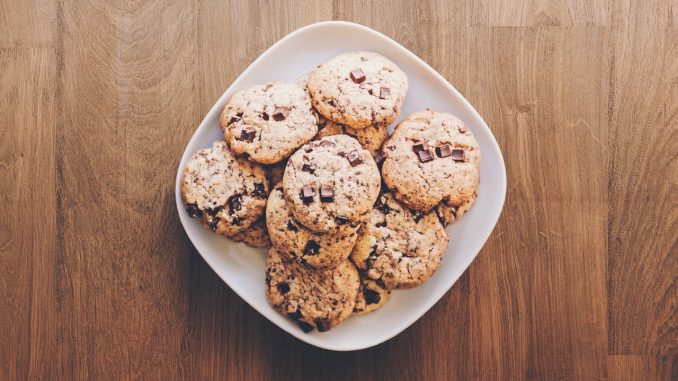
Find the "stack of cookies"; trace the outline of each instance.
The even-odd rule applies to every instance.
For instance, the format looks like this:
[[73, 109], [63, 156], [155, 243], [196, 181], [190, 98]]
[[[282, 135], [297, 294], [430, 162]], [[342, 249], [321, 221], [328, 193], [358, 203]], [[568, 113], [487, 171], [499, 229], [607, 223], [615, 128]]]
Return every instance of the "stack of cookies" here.
[[449, 241], [444, 226], [457, 220], [473, 205], [478, 189], [480, 153], [473, 135], [460, 120], [451, 114], [425, 110], [406, 117], [389, 137], [388, 126], [398, 118], [408, 89], [407, 76], [397, 65], [379, 54], [368, 52], [352, 52], [335, 57], [295, 83], [275, 82], [252, 87], [234, 94], [225, 107], [220, 122], [225, 139], [195, 153], [186, 165], [182, 185], [182, 194], [189, 216], [198, 218], [214, 232], [255, 247], [267, 248], [266, 273], [266, 294], [273, 307], [295, 321], [305, 332], [329, 330], [351, 315], [371, 312], [386, 303], [392, 290], [416, 287], [429, 279], [440, 266]]

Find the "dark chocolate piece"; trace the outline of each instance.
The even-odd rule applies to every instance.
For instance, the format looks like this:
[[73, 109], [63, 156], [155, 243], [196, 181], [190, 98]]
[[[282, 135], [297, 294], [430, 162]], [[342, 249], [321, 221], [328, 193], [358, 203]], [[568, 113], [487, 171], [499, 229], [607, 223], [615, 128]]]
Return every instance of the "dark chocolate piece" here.
[[302, 166], [302, 170], [303, 172], [307, 172], [311, 174], [314, 174], [315, 169], [309, 164], [303, 164]]
[[213, 217], [216, 216], [219, 211], [221, 211], [223, 207], [221, 206], [217, 206], [219, 207], [211, 208], [207, 209], [206, 212]]
[[297, 321], [298, 326], [302, 329], [303, 332], [308, 333], [312, 331], [313, 330], [313, 326], [303, 321]]
[[283, 294], [285, 294], [290, 291], [290, 286], [286, 283], [282, 282], [284, 283], [280, 283], [276, 286], [279, 292], [280, 292]]
[[379, 303], [381, 299], [379, 293], [375, 291], [368, 288], [363, 289], [363, 295], [367, 304], [374, 304]]
[[233, 214], [238, 211], [242, 209], [242, 200], [240, 195], [238, 194], [231, 196], [228, 200], [229, 210], [229, 214]]
[[297, 232], [298, 230], [298, 228], [294, 222], [290, 221], [288, 221], [287, 224], [287, 229], [291, 231]]
[[362, 157], [361, 157], [359, 152], [356, 150], [352, 150], [354, 151], [349, 152], [346, 157], [352, 167], [354, 167], [358, 165], [363, 163]]
[[451, 155], [452, 159], [456, 162], [464, 162], [465, 160], [465, 151], [462, 149], [453, 149]]
[[220, 222], [220, 218], [218, 217], [216, 218], [215, 218], [210, 222], [209, 226], [212, 231], [216, 231], [217, 229], [218, 223]]
[[320, 250], [320, 246], [316, 241], [310, 240], [309, 240], [305, 246], [304, 251], [304, 255], [314, 255], [318, 254]]
[[242, 119], [239, 117], [231, 117], [230, 122], [229, 120], [228, 125], [232, 124], [232, 123], [240, 121]]
[[350, 72], [350, 77], [354, 83], [359, 84], [365, 81], [366, 78], [365, 75], [361, 69], [355, 69]]
[[315, 191], [313, 188], [309, 187], [303, 187], [301, 191], [301, 197], [304, 203], [307, 204], [313, 201], [314, 195], [315, 195]]
[[265, 187], [263, 183], [255, 183], [254, 186], [253, 196], [259, 197], [263, 196], [265, 191]]
[[390, 88], [385, 87], [381, 87], [380, 89], [380, 93], [379, 98], [382, 99], [386, 99], [390, 97]]
[[441, 158], [443, 158], [451, 156], [452, 152], [452, 148], [449, 144], [445, 144], [445, 145], [435, 147], [435, 151], [437, 156]]
[[342, 216], [339, 216], [335, 217], [335, 219], [340, 225], [344, 225], [348, 223], [349, 221], [350, 220], [346, 217]]
[[262, 118], [266, 121], [270, 120], [269, 119], [269, 114], [265, 112], [262, 113]]
[[431, 161], [435, 158], [434, 157], [430, 149], [426, 149], [426, 150], [417, 151], [417, 154], [421, 163], [423, 163]]
[[186, 208], [188, 214], [190, 218], [199, 217], [203, 215], [202, 211], [198, 208], [197, 204], [188, 204]]
[[418, 142], [413, 145], [413, 151], [416, 153], [420, 152], [418, 151], [428, 150], [429, 148], [428, 143], [426, 142]]
[[290, 107], [276, 107], [274, 111], [272, 116], [275, 121], [282, 121], [286, 119], [290, 111]]
[[242, 130], [241, 133], [239, 141], [240, 140], [250, 142], [251, 142], [255, 139], [256, 135], [256, 131], [252, 130]]
[[315, 320], [316, 326], [319, 332], [325, 332], [330, 330], [331, 328], [331, 324], [330, 320], [326, 319], [317, 319]]
[[334, 191], [333, 193], [333, 188], [329, 187], [320, 187], [320, 200], [323, 202], [329, 202], [333, 201]]

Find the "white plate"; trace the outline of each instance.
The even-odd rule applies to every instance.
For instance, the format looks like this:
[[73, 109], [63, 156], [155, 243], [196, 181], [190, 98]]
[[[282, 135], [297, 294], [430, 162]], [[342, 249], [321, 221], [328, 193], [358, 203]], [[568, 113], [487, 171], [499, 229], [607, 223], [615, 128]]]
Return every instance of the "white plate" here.
[[[347, 22], [331, 21], [306, 26], [284, 37], [261, 55], [239, 76], [214, 105], [200, 125], [187, 146], [178, 169], [176, 181], [176, 199], [179, 216], [189, 238], [211, 268], [241, 297], [260, 313], [284, 330], [303, 341], [322, 348], [339, 351], [354, 350], [370, 347], [392, 338], [416, 321], [448, 291], [474, 259], [494, 228], [502, 209], [506, 191], [506, 173], [502, 155], [492, 133], [484, 121], [463, 96], [440, 75], [418, 57], [393, 40], [367, 27]], [[235, 243], [206, 229], [196, 220], [190, 218], [185, 210], [180, 193], [180, 182], [183, 169], [191, 154], [199, 149], [211, 146], [213, 141], [223, 139], [219, 126], [219, 116], [228, 98], [236, 91], [253, 85], [275, 80], [292, 80], [312, 70], [319, 64], [341, 53], [356, 50], [366, 50], [380, 53], [392, 60], [404, 70], [409, 79], [409, 90], [400, 118], [425, 108], [453, 113], [462, 119], [475, 136], [481, 149], [480, 191], [476, 203], [461, 221], [448, 227], [450, 242], [442, 266], [428, 282], [415, 289], [393, 292], [391, 300], [380, 309], [364, 316], [349, 318], [330, 332], [305, 334], [295, 323], [279, 314], [268, 304], [264, 289], [265, 267], [265, 252]]]

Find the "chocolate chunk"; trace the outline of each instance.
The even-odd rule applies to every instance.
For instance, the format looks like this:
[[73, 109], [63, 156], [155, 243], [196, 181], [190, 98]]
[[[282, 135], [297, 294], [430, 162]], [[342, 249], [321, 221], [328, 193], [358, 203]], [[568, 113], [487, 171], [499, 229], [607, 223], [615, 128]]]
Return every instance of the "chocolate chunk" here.
[[368, 93], [371, 95], [373, 95], [373, 90], [372, 89], [368, 89]]
[[334, 99], [330, 99], [328, 102], [329, 105], [333, 107], [336, 107], [336, 101]]
[[199, 217], [203, 215], [202, 211], [198, 208], [197, 204], [188, 204], [186, 208], [188, 214], [190, 218]]
[[221, 219], [217, 217], [218, 218], [214, 218], [210, 223], [209, 226], [212, 231], [216, 231], [217, 229], [218, 223], [219, 223]]
[[381, 299], [379, 293], [373, 290], [366, 288], [363, 291], [363, 295], [367, 304], [374, 304], [379, 303]]
[[349, 219], [346, 217], [342, 216], [339, 216], [335, 217], [336, 222], [341, 225], [345, 225], [345, 224], [349, 223]]
[[354, 151], [349, 152], [346, 157], [352, 167], [354, 167], [358, 165], [364, 163], [360, 154], [357, 150], [352, 150]]
[[302, 167], [302, 171], [305, 172], [312, 174], [314, 174], [315, 170], [312, 165], [307, 164], [303, 164]]
[[284, 283], [280, 283], [276, 285], [277, 288], [280, 293], [285, 294], [290, 291], [290, 286], [286, 283], [282, 282]]
[[259, 197], [263, 196], [265, 191], [265, 187], [263, 183], [255, 183], [254, 186], [254, 190], [252, 194], [257, 197]]
[[331, 324], [330, 320], [326, 319], [317, 319], [315, 320], [316, 326], [319, 332], [325, 332], [330, 330], [331, 328]]
[[431, 161], [435, 158], [434, 157], [430, 149], [427, 149], [423, 150], [417, 151], [417, 154], [421, 163], [423, 163]]
[[255, 139], [256, 135], [256, 131], [247, 129], [248, 130], [242, 130], [241, 133], [239, 140], [250, 142], [251, 142]]
[[333, 193], [333, 188], [329, 187], [320, 187], [320, 200], [323, 202], [329, 202], [333, 201], [334, 191]]
[[241, 226], [242, 224], [243, 219], [237, 216], [233, 216], [231, 219], [231, 221], [234, 225]]
[[288, 221], [287, 224], [287, 229], [290, 231], [297, 232], [299, 230], [295, 223], [291, 221]]
[[451, 156], [452, 152], [451, 146], [449, 144], [445, 144], [445, 145], [435, 147], [435, 151], [438, 157], [443, 158], [450, 156]]
[[428, 150], [429, 148], [428, 143], [426, 142], [418, 142], [413, 145], [413, 150], [416, 154], [417, 153], [424, 150]]
[[320, 245], [316, 242], [312, 240], [309, 240], [305, 246], [304, 251], [304, 255], [315, 255], [319, 253], [320, 249]]
[[302, 317], [302, 315], [299, 309], [298, 309], [293, 312], [291, 312], [287, 313], [287, 316], [292, 319], [297, 320], [301, 319]]
[[262, 113], [262, 118], [266, 121], [270, 120], [269, 119], [269, 114], [265, 112]]
[[242, 118], [243, 114], [244, 113], [240, 112], [236, 114], [237, 117]]
[[357, 84], [364, 82], [366, 78], [365, 75], [361, 69], [355, 69], [350, 72], [350, 76], [353, 82]]
[[229, 125], [236, 122], [240, 121], [242, 119], [239, 117], [231, 117], [230, 121], [228, 122], [228, 126]]
[[298, 326], [302, 329], [303, 332], [308, 333], [312, 331], [313, 330], [313, 326], [303, 321], [297, 321]]
[[331, 141], [327, 140], [322, 140], [319, 144], [319, 146], [324, 147], [334, 147], [335, 145], [335, 143]]
[[216, 216], [219, 211], [221, 211], [223, 207], [221, 206], [217, 206], [219, 207], [211, 208], [207, 209], [206, 212], [213, 217]]
[[425, 213], [421, 211], [411, 211], [412, 215], [414, 216], [414, 220], [415, 222], [419, 222], [425, 215]]
[[467, 132], [469, 130], [464, 126], [459, 126], [458, 129], [459, 132], [463, 134]]
[[378, 227], [386, 227], [387, 225], [387, 223], [385, 219], [384, 221], [376, 223], [375, 226]]
[[286, 119], [290, 111], [290, 107], [277, 107], [274, 111], [272, 116], [275, 121], [282, 121]]
[[382, 99], [386, 99], [390, 97], [390, 88], [385, 87], [381, 87], [380, 89], [380, 93], [379, 98]]
[[240, 195], [238, 194], [231, 196], [228, 200], [229, 210], [229, 214], [233, 214], [238, 211], [242, 209], [242, 200]]
[[464, 162], [465, 160], [465, 151], [462, 149], [453, 149], [451, 155], [452, 159], [456, 162]]
[[302, 199], [305, 204], [308, 204], [312, 202], [315, 194], [315, 190], [313, 188], [309, 187], [303, 187], [301, 191], [301, 195], [300, 195]]

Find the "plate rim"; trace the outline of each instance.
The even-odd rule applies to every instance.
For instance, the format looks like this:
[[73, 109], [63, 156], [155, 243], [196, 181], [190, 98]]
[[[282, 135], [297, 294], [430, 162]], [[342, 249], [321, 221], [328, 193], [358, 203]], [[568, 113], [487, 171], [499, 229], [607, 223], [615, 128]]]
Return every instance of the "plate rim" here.
[[[463, 95], [439, 73], [426, 62], [396, 41], [378, 31], [363, 25], [346, 21], [331, 20], [318, 22], [301, 27], [281, 38], [262, 53], [244, 69], [238, 77], [230, 84], [216, 101], [202, 120], [186, 145], [178, 166], [175, 182], [175, 193], [177, 212], [183, 228], [187, 236], [202, 258], [224, 283], [251, 307], [279, 328], [296, 338], [306, 343], [323, 349], [335, 351], [354, 351], [372, 347], [380, 344], [398, 335], [426, 314], [457, 282], [463, 273], [467, 271], [471, 264], [476, 258], [494, 230], [505, 205], [507, 186], [507, 177], [506, 168], [502, 152], [491, 129], [477, 111]], [[502, 177], [498, 179], [500, 187], [494, 192], [501, 192], [501, 205], [488, 219], [488, 226], [492, 226], [482, 238], [482, 242], [458, 276], [445, 288], [438, 291], [431, 300], [423, 301], [424, 307], [423, 312], [414, 317], [408, 317], [402, 325], [402, 328], [368, 343], [359, 345], [342, 344], [336, 345], [295, 330], [290, 330], [273, 320], [255, 304], [250, 303], [228, 280], [221, 276], [216, 269], [216, 265], [202, 253], [206, 248], [201, 241], [193, 239], [187, 228], [185, 219], [181, 212], [183, 208], [183, 201], [181, 195], [181, 180], [185, 164], [193, 153], [188, 150], [203, 129], [208, 128], [208, 121], [214, 113], [220, 113], [227, 96], [231, 89], [238, 86], [257, 64], [265, 60], [271, 52], [284, 43], [298, 35], [327, 26], [333, 26], [351, 28], [375, 35], [401, 52], [421, 66], [457, 98], [473, 117], [480, 121], [479, 125], [491, 138], [489, 142], [492, 150], [498, 155], [500, 168], [496, 168]]]

